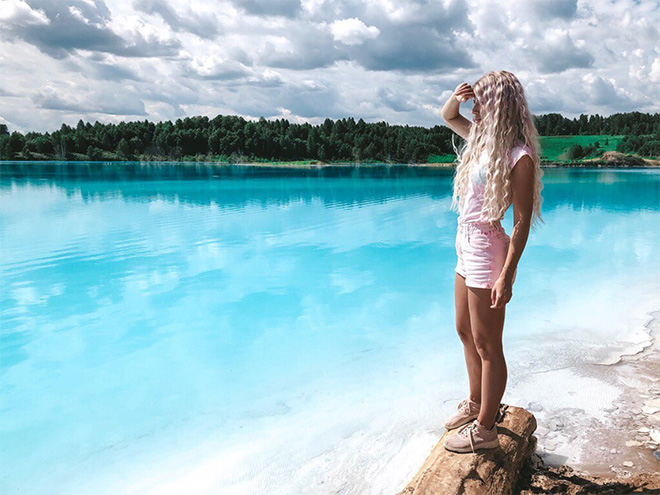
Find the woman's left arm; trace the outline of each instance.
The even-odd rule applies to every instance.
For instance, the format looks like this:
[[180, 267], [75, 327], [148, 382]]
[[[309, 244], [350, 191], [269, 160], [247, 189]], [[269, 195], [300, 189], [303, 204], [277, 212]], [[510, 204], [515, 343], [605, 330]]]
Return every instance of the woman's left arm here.
[[493, 304], [490, 308], [500, 308], [509, 302], [512, 297], [513, 274], [523, 253], [530, 231], [533, 208], [534, 181], [535, 177], [534, 164], [530, 156], [524, 154], [514, 167], [511, 173], [511, 184], [513, 208], [514, 224], [506, 259], [501, 273], [491, 293]]

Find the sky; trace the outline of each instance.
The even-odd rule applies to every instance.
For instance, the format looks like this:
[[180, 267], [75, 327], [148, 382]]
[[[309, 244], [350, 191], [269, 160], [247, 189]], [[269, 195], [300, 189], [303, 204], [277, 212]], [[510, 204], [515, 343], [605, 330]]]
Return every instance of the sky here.
[[[8, 125], [10, 131], [55, 131], [64, 123], [75, 126], [78, 121], [112, 123], [145, 119], [155, 122], [200, 115], [239, 115], [251, 120], [285, 118], [292, 122], [316, 124], [351, 116], [365, 121], [430, 127], [443, 124], [439, 110], [461, 82], [472, 83], [491, 70], [508, 70], [521, 79], [532, 114], [560, 113], [571, 119], [584, 113], [606, 115], [635, 111], [653, 113], [660, 111], [660, 0], [512, 0], [506, 1], [434, 0], [0, 0], [0, 122]], [[461, 112], [469, 117], [469, 104]]]

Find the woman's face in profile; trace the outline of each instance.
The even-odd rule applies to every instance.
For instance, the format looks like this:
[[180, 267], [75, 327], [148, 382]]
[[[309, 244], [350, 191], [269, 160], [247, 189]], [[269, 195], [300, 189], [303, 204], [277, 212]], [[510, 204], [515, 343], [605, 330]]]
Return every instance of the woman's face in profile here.
[[473, 116], [473, 120], [475, 124], [479, 124], [481, 121], [481, 117], [480, 113], [481, 109], [481, 106], [475, 97], [473, 100], [474, 104], [472, 109], [471, 112]]

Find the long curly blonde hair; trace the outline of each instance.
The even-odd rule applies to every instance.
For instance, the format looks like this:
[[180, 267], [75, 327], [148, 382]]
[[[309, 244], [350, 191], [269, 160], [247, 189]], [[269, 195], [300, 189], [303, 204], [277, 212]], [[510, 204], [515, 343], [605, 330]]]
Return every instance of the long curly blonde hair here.
[[470, 174], [473, 168], [479, 166], [479, 158], [483, 152], [489, 157], [486, 175], [487, 177], [482, 215], [488, 222], [493, 222], [502, 218], [512, 201], [511, 184], [511, 152], [515, 146], [525, 144], [531, 149], [535, 173], [534, 196], [534, 205], [532, 217], [532, 230], [538, 221], [545, 223], [541, 217], [541, 208], [543, 201], [541, 194], [543, 187], [542, 178], [544, 173], [540, 166], [539, 152], [540, 148], [539, 136], [530, 113], [522, 85], [514, 74], [507, 71], [492, 71], [480, 78], [473, 86], [476, 101], [481, 105], [480, 115], [481, 123], [471, 125], [469, 135], [460, 150], [452, 143], [457, 156], [451, 209], [457, 211], [462, 208], [468, 186]]

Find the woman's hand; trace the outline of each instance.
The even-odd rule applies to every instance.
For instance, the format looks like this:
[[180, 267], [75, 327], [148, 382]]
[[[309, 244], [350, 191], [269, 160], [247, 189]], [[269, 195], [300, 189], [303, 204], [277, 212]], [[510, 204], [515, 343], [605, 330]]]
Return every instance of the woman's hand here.
[[494, 309], [502, 308], [512, 299], [512, 281], [505, 277], [500, 276], [494, 285], [491, 291], [491, 300], [492, 304], [489, 308]]
[[475, 96], [472, 88], [469, 84], [464, 82], [458, 85], [455, 90], [453, 95], [460, 103], [464, 103], [471, 99], [475, 98]]

